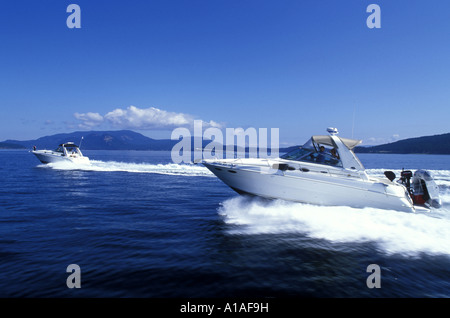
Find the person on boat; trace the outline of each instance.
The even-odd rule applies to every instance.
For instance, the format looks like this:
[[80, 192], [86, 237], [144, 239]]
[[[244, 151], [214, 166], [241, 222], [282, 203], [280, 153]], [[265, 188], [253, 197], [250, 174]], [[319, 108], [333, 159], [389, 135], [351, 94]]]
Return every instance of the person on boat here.
[[36, 151], [36, 146], [33, 146], [33, 151]]
[[337, 153], [336, 148], [332, 148], [334, 149], [330, 149], [332, 150], [330, 151], [332, 156], [337, 159], [339, 159], [339, 155]]
[[319, 149], [319, 153], [316, 160], [317, 163], [323, 163], [325, 160], [325, 148], [324, 146], [320, 146]]

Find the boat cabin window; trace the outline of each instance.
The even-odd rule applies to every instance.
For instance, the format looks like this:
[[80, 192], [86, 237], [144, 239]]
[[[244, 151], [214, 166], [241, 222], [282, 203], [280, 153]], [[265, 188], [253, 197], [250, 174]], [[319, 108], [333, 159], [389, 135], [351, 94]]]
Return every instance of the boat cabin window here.
[[72, 154], [78, 154], [78, 148], [74, 147], [66, 147], [66, 150], [69, 155]]
[[317, 144], [310, 139], [306, 144], [283, 155], [280, 157], [283, 159], [315, 163], [334, 166], [343, 167], [341, 160], [339, 159], [339, 155], [336, 148], [327, 145]]

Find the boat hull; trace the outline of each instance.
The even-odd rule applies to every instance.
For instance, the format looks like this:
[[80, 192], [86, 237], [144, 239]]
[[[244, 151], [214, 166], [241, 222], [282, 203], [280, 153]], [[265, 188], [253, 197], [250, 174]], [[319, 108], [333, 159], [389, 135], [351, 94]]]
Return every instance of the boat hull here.
[[32, 152], [39, 160], [41, 162], [45, 164], [51, 163], [62, 162], [70, 162], [80, 164], [86, 164], [90, 163], [89, 158], [87, 157], [81, 156], [83, 157], [77, 156], [73, 157], [56, 154], [47, 152], [39, 151], [32, 151]]
[[271, 199], [278, 199], [327, 206], [348, 206], [358, 208], [371, 207], [409, 212], [416, 211], [403, 186], [377, 181], [364, 180], [353, 176], [349, 177], [336, 177], [329, 173], [297, 170], [289, 171], [282, 171], [269, 168], [252, 169], [248, 167], [230, 166], [209, 162], [202, 163], [223, 182], [237, 192], [259, 196]]

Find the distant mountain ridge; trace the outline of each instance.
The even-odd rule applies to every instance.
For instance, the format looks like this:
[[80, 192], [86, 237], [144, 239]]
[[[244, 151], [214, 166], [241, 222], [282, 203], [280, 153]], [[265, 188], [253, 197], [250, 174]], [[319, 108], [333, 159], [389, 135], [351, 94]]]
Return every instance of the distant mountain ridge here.
[[[0, 150], [2, 144], [6, 146], [2, 149], [19, 149], [23, 148], [30, 149], [35, 146], [39, 149], [56, 149], [59, 144], [69, 142], [73, 142], [81, 147], [82, 150], [145, 150], [168, 151], [172, 150], [173, 146], [181, 140], [163, 139], [153, 139], [136, 132], [128, 130], [121, 130], [119, 131], [78, 131], [70, 133], [64, 133], [41, 137], [37, 139], [21, 141], [17, 140], [6, 140], [0, 143]], [[212, 141], [205, 140], [200, 144], [204, 147]], [[194, 138], [191, 138], [192, 149], [198, 144], [194, 144]]]
[[[358, 146], [354, 148], [354, 153], [369, 153], [414, 154], [450, 154], [450, 132], [445, 134], [410, 138], [390, 143], [374, 146]], [[278, 152], [287, 152], [297, 148], [300, 146], [293, 146], [281, 149]]]
[[419, 137], [406, 139], [386, 144], [366, 147], [355, 147], [355, 153], [381, 153], [404, 154], [450, 154], [450, 132], [445, 134]]
[[25, 147], [21, 145], [13, 143], [4, 142], [0, 142], [0, 149], [24, 149]]
[[[153, 139], [136, 132], [128, 130], [121, 130], [119, 131], [78, 131], [70, 133], [65, 133], [42, 137], [34, 140], [19, 141], [17, 140], [6, 140], [0, 143], [0, 149], [20, 149], [26, 148], [31, 149], [34, 145], [39, 149], [55, 149], [59, 144], [71, 141], [78, 145], [83, 137], [81, 148], [87, 150], [172, 150], [173, 146], [179, 142], [179, 140], [163, 139]], [[450, 154], [450, 133], [406, 139], [382, 145], [364, 147], [360, 146], [354, 149], [356, 153], [382, 153], [405, 154]], [[300, 146], [293, 146], [278, 149], [280, 153], [286, 152]], [[210, 143], [210, 140], [204, 140], [202, 144], [203, 147]], [[192, 149], [195, 143], [191, 140]]]
[[118, 131], [78, 131], [70, 133], [65, 133], [42, 137], [34, 140], [19, 141], [17, 140], [7, 140], [3, 143], [19, 145], [29, 149], [35, 146], [39, 149], [55, 149], [59, 144], [67, 142], [73, 142], [78, 145], [81, 141], [81, 148], [85, 150], [171, 150], [178, 140], [163, 139], [159, 140], [150, 138], [138, 133], [128, 130], [122, 130]]

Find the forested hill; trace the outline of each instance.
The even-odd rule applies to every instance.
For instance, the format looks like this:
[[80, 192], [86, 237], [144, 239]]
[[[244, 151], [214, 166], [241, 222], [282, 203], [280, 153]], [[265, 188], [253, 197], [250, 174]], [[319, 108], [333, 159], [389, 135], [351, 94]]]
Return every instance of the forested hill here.
[[146, 137], [141, 134], [127, 130], [123, 130], [119, 131], [79, 131], [71, 133], [65, 133], [42, 137], [34, 140], [18, 141], [20, 140], [7, 140], [3, 142], [6, 144], [20, 146], [30, 149], [35, 146], [39, 149], [55, 149], [59, 144], [69, 142], [81, 143], [81, 147], [86, 150], [170, 150], [177, 141], [168, 139], [159, 140]]
[[[161, 139], [161, 140], [149, 138], [133, 131], [125, 130], [120, 131], [81, 131], [70, 133], [42, 137], [34, 140], [21, 141], [15, 140], [6, 140], [0, 143], [0, 149], [16, 149], [25, 148], [29, 149], [33, 146], [37, 146], [40, 149], [54, 149], [61, 143], [72, 141], [78, 144], [83, 136], [82, 145], [82, 149], [93, 150], [170, 150], [180, 140]], [[384, 153], [407, 154], [450, 154], [450, 133], [445, 134], [406, 139], [382, 145], [365, 147], [361, 146], [355, 148], [355, 153]], [[290, 147], [279, 149], [280, 153], [286, 152], [299, 146]], [[202, 141], [203, 147], [211, 141]]]
[[355, 153], [382, 153], [405, 154], [450, 154], [450, 132], [445, 134], [412, 138], [401, 140], [391, 143], [376, 146], [366, 147], [355, 147]]

